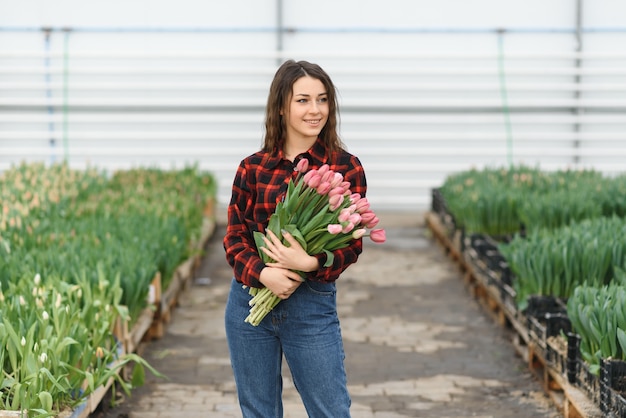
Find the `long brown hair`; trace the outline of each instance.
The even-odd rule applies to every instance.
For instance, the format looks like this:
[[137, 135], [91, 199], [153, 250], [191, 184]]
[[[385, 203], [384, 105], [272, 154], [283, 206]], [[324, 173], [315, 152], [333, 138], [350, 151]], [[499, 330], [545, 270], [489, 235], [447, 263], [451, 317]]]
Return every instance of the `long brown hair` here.
[[328, 120], [319, 135], [330, 152], [341, 150], [344, 146], [337, 132], [339, 117], [339, 112], [335, 87], [329, 76], [319, 65], [304, 61], [288, 60], [281, 65], [276, 72], [270, 87], [265, 114], [265, 133], [263, 151], [274, 152], [284, 145], [286, 128], [284, 120], [280, 114], [293, 93], [293, 84], [302, 77], [308, 76], [321, 81], [326, 90], [329, 106]]

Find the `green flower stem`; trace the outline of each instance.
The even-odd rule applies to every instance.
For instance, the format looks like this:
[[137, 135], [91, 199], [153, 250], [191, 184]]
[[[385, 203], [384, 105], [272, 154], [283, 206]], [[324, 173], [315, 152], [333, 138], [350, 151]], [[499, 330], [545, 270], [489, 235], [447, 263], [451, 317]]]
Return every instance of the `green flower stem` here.
[[249, 315], [245, 320], [246, 323], [249, 323], [254, 326], [258, 326], [264, 317], [282, 300], [275, 295], [267, 288], [257, 289], [256, 294], [249, 303], [251, 307]]

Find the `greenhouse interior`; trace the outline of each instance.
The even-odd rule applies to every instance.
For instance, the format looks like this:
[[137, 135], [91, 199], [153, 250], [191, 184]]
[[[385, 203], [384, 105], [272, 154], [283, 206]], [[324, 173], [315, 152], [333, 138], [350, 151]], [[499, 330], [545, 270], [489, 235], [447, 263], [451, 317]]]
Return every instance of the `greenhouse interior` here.
[[[405, 417], [626, 418], [626, 4], [615, 0], [494, 1], [355, 0], [306, 2], [295, 0], [81, 2], [77, 0], [0, 0], [0, 365], [0, 417], [112, 418], [223, 417], [401, 418]], [[233, 317], [240, 292], [246, 314], [236, 325]]]

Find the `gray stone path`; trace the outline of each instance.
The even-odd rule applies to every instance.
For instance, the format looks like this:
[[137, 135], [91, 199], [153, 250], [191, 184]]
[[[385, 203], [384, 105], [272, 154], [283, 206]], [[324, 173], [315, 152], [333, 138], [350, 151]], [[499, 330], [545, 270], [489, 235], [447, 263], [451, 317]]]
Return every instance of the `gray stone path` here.
[[[516, 355], [506, 329], [495, 323], [471, 297], [465, 288], [458, 269], [431, 239], [420, 216], [415, 214], [380, 214], [381, 224], [387, 231], [388, 242], [381, 245], [367, 241], [359, 262], [348, 269], [338, 281], [338, 304], [345, 346], [349, 389], [353, 399], [352, 414], [354, 418], [390, 418], [413, 417], [435, 418], [470, 417], [552, 418], [561, 416], [550, 402], [522, 359]], [[149, 376], [146, 385], [135, 390], [130, 398], [123, 397], [115, 408], [104, 405], [91, 418], [241, 417], [236, 400], [235, 386], [230, 367], [223, 323], [223, 313], [231, 276], [221, 245], [224, 228], [223, 220], [219, 215], [217, 228], [195, 282], [183, 295], [163, 338], [147, 344], [141, 354], [170, 379], [165, 380]], [[307, 417], [285, 365], [285, 418]]]

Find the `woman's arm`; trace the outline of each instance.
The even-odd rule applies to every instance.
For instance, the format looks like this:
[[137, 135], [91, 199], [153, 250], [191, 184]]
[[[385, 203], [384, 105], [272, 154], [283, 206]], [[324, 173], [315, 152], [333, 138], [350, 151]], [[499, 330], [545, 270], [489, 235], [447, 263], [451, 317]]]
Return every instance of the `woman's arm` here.
[[258, 254], [248, 222], [246, 218], [248, 211], [252, 206], [254, 181], [248, 178], [248, 171], [243, 160], [237, 170], [232, 188], [232, 196], [228, 208], [228, 221], [225, 235], [223, 242], [227, 260], [233, 269], [236, 280], [250, 287], [264, 287], [259, 280], [261, 271], [265, 266]]

